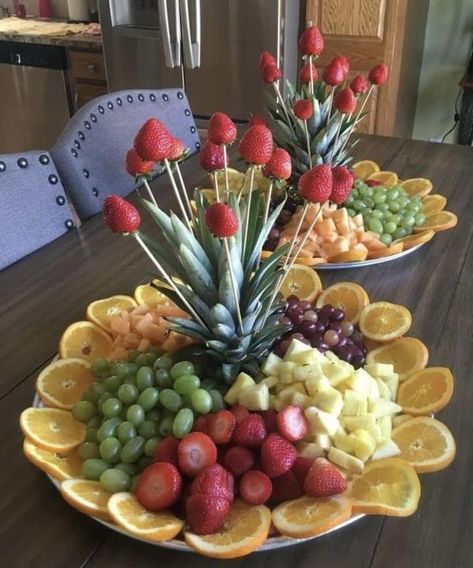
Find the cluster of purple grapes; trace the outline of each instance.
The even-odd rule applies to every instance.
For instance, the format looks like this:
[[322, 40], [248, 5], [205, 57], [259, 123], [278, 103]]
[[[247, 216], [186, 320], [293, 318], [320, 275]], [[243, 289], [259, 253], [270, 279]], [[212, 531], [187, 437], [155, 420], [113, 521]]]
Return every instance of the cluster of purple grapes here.
[[299, 300], [296, 296], [290, 296], [287, 300], [285, 312], [281, 315], [280, 322], [291, 326], [290, 330], [284, 334], [274, 348], [276, 354], [283, 357], [287, 350], [292, 339], [297, 339], [323, 352], [330, 350], [343, 360], [358, 368], [364, 365], [367, 353], [367, 349], [363, 343], [363, 337], [359, 330], [349, 321], [345, 319], [344, 311], [327, 304], [320, 308], [316, 308], [308, 301]]
[[[281, 231], [291, 218], [297, 207], [297, 202], [293, 200], [289, 195], [284, 207], [281, 211], [274, 225], [269, 234], [264, 246], [264, 250], [273, 251], [277, 248], [281, 235]], [[272, 210], [277, 206], [277, 202], [272, 202], [269, 209]]]

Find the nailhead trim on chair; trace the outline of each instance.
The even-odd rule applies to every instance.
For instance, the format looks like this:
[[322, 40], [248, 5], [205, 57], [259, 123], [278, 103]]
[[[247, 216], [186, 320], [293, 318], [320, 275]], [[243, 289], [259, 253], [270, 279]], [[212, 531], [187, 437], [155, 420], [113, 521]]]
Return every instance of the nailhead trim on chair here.
[[43, 165], [48, 165], [50, 162], [50, 160], [48, 156], [43, 154], [39, 158], [39, 162]]
[[6, 165], [2, 160], [0, 163], [0, 172], [4, 172], [6, 169]]
[[50, 184], [55, 185], [58, 183], [58, 178], [55, 174], [51, 174], [50, 176], [49, 174], [48, 180]]
[[24, 158], [19, 158], [17, 162], [18, 166], [23, 169], [27, 167], [28, 165], [28, 161]]

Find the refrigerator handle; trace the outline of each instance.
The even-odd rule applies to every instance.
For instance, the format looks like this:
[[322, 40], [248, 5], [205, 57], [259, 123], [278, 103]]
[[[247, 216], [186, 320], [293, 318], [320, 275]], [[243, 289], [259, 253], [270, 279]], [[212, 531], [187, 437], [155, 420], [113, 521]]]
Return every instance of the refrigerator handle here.
[[188, 0], [180, 0], [181, 13], [183, 24], [183, 40], [184, 62], [185, 66], [190, 69], [193, 69], [200, 66], [201, 46], [201, 9], [200, 0], [193, 0], [194, 6], [195, 19], [193, 28], [194, 36], [192, 38], [191, 29], [190, 16]]
[[170, 26], [167, 0], [158, 0], [159, 18], [160, 30], [162, 35], [165, 60], [166, 67], [173, 68], [181, 66], [181, 37], [180, 14], [178, 0], [172, 0], [174, 7], [174, 16], [175, 20], [174, 33], [175, 37], [173, 42], [171, 35], [171, 26]]

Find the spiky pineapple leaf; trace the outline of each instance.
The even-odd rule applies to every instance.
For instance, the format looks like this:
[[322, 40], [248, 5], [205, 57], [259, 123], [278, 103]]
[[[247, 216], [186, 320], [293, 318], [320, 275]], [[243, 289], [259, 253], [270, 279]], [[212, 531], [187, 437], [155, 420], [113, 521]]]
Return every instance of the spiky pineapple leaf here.
[[[140, 236], [150, 250], [168, 272], [172, 272], [182, 279], [184, 272], [180, 263], [175, 254], [167, 248], [165, 244], [149, 236], [139, 232]], [[160, 274], [157, 276], [162, 280], [162, 275]]]
[[233, 332], [235, 332], [235, 323], [233, 317], [231, 313], [225, 305], [218, 303], [210, 308], [210, 322], [212, 326], [222, 324], [228, 327], [232, 328]]
[[181, 244], [179, 251], [181, 261], [186, 273], [186, 279], [189, 283], [194, 291], [209, 305], [213, 305], [217, 301], [218, 293], [213, 277], [206, 269], [199, 257], [184, 244]]
[[198, 257], [201, 263], [208, 273], [212, 271], [212, 265], [207, 256], [206, 252], [199, 241], [183, 222], [173, 213], [170, 214], [171, 221], [175, 240], [181, 244], [186, 245], [187, 248], [192, 251], [195, 256]]

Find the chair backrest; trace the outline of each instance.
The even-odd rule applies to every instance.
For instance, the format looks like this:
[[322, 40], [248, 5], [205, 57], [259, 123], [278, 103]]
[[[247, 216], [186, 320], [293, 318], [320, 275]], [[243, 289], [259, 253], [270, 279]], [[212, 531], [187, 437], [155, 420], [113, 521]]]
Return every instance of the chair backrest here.
[[168, 89], [164, 90], [132, 90], [113, 92], [95, 99], [82, 107], [74, 116], [68, 124], [51, 151], [67, 193], [69, 194], [81, 219], [84, 220], [97, 213], [102, 209], [103, 199], [110, 193], [126, 196], [135, 189], [135, 180], [125, 171], [125, 159], [127, 151], [132, 147], [135, 135], [144, 122], [150, 118], [157, 118], [165, 124], [173, 135], [181, 139], [192, 154], [199, 150], [200, 142], [192, 113], [185, 93], [179, 89]]
[[4, 268], [55, 239], [74, 227], [74, 216], [66, 198], [64, 190], [52, 158], [47, 151], [33, 151], [19, 154], [0, 155], [0, 269]]

